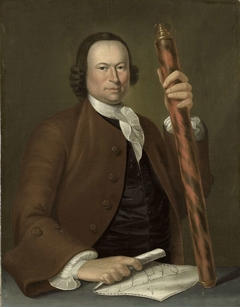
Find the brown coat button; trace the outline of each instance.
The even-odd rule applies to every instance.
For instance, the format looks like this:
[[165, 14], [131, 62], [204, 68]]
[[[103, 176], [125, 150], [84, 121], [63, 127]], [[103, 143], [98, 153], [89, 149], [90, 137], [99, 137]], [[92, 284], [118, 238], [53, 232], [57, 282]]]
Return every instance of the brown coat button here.
[[90, 232], [94, 233], [98, 232], [98, 228], [96, 224], [91, 224], [89, 227]]
[[109, 180], [113, 183], [117, 182], [118, 180], [118, 178], [116, 174], [112, 173], [110, 173], [109, 176]]
[[56, 222], [52, 222], [51, 225], [53, 228], [59, 230], [61, 228], [60, 224]]
[[31, 233], [35, 236], [41, 236], [42, 234], [42, 230], [40, 228], [36, 227], [32, 229]]
[[117, 146], [113, 146], [112, 149], [113, 153], [117, 155], [119, 155], [121, 153], [121, 149]]
[[104, 205], [105, 209], [110, 210], [112, 207], [112, 205], [109, 200], [104, 200], [103, 203], [103, 207]]

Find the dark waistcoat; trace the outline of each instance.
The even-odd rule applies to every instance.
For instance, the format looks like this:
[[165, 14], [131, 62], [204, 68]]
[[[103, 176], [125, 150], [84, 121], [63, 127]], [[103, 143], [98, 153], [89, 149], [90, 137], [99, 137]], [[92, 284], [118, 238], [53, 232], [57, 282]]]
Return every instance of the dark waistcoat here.
[[[104, 257], [120, 255], [131, 256], [136, 256], [156, 248], [162, 248], [166, 251], [167, 255], [164, 259], [162, 257], [161, 261], [170, 262], [169, 244], [170, 236], [169, 214], [170, 204], [168, 198], [157, 177], [152, 167], [147, 155], [144, 150], [139, 165], [136, 159], [131, 143], [127, 141], [127, 158], [124, 189], [119, 208], [110, 224], [104, 233], [97, 242], [93, 246], [98, 252], [100, 258]], [[105, 119], [115, 126], [120, 129], [118, 120]]]

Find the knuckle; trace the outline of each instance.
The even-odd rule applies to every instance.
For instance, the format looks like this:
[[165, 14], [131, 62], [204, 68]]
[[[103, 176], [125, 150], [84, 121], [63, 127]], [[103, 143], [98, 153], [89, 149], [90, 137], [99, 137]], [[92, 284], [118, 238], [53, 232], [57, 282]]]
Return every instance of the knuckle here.
[[117, 264], [116, 267], [116, 271], [120, 272], [124, 270], [126, 267], [126, 265], [119, 263], [121, 264]]
[[111, 275], [116, 273], [118, 271], [114, 268], [112, 268], [109, 270], [109, 274], [111, 274]]

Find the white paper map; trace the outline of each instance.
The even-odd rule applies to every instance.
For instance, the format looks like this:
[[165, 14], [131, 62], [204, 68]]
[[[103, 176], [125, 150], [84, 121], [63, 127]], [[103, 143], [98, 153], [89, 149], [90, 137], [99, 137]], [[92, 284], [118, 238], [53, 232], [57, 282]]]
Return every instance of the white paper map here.
[[132, 269], [131, 275], [125, 278], [121, 281], [110, 285], [100, 283], [93, 289], [94, 293], [101, 295], [115, 296], [126, 295], [143, 297], [153, 299], [161, 302], [169, 297], [186, 290], [195, 285], [199, 279], [196, 266], [182, 265], [175, 265], [165, 264], [154, 261], [145, 265], [142, 271], [139, 272]]

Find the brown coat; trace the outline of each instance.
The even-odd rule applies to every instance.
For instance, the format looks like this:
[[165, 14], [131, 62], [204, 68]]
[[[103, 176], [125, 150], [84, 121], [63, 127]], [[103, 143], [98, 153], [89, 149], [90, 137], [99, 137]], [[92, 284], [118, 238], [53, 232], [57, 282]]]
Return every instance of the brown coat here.
[[[13, 225], [16, 244], [15, 248], [4, 255], [3, 264], [5, 268], [14, 278], [25, 295], [34, 296], [53, 289], [47, 280], [56, 275], [62, 268], [75, 254], [88, 249], [95, 243], [105, 230], [111, 221], [120, 203], [124, 182], [126, 159], [126, 140], [121, 132], [106, 121], [93, 109], [87, 99], [39, 124], [33, 132], [26, 149], [22, 164], [22, 170], [13, 212]], [[145, 134], [145, 143], [144, 148], [171, 202], [171, 250], [174, 263], [183, 264], [183, 254], [181, 228], [179, 215], [183, 205], [181, 185], [173, 144], [173, 136], [165, 131], [165, 143], [156, 127], [146, 118], [139, 116], [141, 124]], [[206, 196], [209, 193], [212, 179], [209, 167], [207, 140], [197, 142], [197, 147]], [[175, 188], [171, 182], [171, 176], [174, 180]]]

